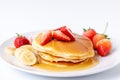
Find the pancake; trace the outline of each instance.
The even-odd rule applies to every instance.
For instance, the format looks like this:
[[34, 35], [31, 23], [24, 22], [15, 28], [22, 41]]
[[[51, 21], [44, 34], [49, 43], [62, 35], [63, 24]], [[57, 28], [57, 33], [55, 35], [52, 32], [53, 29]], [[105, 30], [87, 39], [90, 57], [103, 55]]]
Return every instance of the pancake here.
[[86, 37], [81, 35], [75, 34], [74, 35], [76, 39], [75, 41], [65, 42], [56, 40], [56, 39], [51, 40], [51, 41], [44, 45], [45, 46], [40, 45], [40, 41], [41, 33], [37, 35], [33, 40], [32, 45], [34, 49], [39, 51], [42, 52], [44, 52], [40, 54], [43, 59], [47, 59], [49, 61], [65, 61], [76, 62], [74, 61], [78, 62], [94, 56], [95, 55], [94, 52], [93, 45], [91, 41], [91, 40]]
[[68, 59], [56, 56], [50, 55], [50, 54], [38, 51], [37, 50], [37, 54], [43, 59], [47, 61], [54, 62], [64, 62], [62, 61], [67, 62], [77, 63], [82, 61], [86, 59], [79, 60], [81, 59]]

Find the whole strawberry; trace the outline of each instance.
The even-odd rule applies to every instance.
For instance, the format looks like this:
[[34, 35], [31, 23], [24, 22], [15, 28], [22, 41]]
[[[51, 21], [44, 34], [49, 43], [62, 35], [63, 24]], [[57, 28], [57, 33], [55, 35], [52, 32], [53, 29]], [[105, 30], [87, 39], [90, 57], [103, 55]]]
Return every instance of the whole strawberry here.
[[94, 35], [96, 35], [96, 31], [93, 29], [89, 28], [88, 30], [84, 29], [82, 30], [84, 30], [83, 35], [87, 37], [91, 40], [93, 39]]
[[108, 39], [101, 39], [101, 40], [97, 42], [96, 47], [98, 54], [102, 56], [103, 57], [109, 54], [110, 51], [112, 47], [112, 44], [110, 40]]
[[30, 41], [24, 36], [17, 34], [17, 36], [14, 41], [14, 45], [17, 49], [18, 48], [21, 46], [25, 45], [29, 45], [30, 43]]

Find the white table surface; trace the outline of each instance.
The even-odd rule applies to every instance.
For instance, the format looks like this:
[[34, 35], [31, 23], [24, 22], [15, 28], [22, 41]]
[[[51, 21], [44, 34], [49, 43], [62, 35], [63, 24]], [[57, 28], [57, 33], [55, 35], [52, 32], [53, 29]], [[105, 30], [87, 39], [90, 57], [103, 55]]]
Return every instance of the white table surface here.
[[[15, 36], [15, 33], [22, 33], [39, 30], [43, 29], [54, 28], [59, 27], [63, 25], [67, 25], [69, 27], [74, 31], [79, 32], [77, 33], [82, 33], [82, 28], [85, 27], [91, 27], [96, 29], [97, 31], [102, 32], [104, 29], [105, 23], [108, 22], [109, 22], [109, 26], [107, 31], [106, 33], [111, 36], [116, 36], [120, 35], [120, 9], [120, 1], [118, 0], [71, 0], [0, 0], [0, 44], [4, 42], [4, 41], [13, 36]], [[60, 79], [67, 80], [120, 80], [120, 64], [113, 68], [104, 72], [99, 73], [87, 76], [70, 78], [60, 78], [46, 77], [35, 75], [19, 71], [10, 67], [4, 62], [0, 60], [0, 80], [62, 80]], [[120, 39], [119, 37], [118, 40]]]

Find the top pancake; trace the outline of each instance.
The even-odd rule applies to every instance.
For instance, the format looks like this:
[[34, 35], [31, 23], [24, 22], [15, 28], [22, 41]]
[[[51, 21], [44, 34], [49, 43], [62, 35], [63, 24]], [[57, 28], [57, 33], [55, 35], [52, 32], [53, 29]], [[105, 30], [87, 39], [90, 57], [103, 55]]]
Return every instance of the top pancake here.
[[92, 40], [90, 40], [86, 37], [81, 35], [75, 34], [74, 34], [76, 39], [75, 41], [65, 42], [56, 40], [56, 39], [51, 40], [51, 41], [44, 45], [45, 46], [40, 45], [40, 41], [41, 33], [37, 35], [34, 39], [32, 43], [33, 48], [39, 51], [47, 53], [51, 55], [60, 57], [68, 59], [86, 59], [90, 57], [93, 57], [94, 55], [93, 45], [91, 41]]

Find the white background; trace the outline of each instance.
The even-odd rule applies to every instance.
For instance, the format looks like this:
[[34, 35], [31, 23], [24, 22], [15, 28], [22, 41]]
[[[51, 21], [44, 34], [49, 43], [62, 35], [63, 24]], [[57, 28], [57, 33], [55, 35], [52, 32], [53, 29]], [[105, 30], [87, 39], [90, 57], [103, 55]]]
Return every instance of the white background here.
[[[118, 0], [0, 0], [0, 43], [1, 43], [9, 38], [16, 35], [14, 34], [17, 33], [22, 33], [44, 29], [52, 28], [56, 28], [61, 26], [66, 25], [72, 29], [74, 31], [80, 33], [82, 33], [82, 28], [86, 28], [91, 27], [97, 29], [95, 30], [101, 33], [105, 30], [104, 29], [106, 22], [110, 23], [106, 33], [107, 34], [111, 37], [116, 36], [118, 36], [118, 39], [115, 40], [119, 40], [120, 31], [120, 1]], [[62, 80], [60, 79], [67, 80], [120, 80], [120, 65], [119, 65], [115, 67], [110, 70], [100, 73], [92, 75], [82, 77], [70, 78], [56, 78], [39, 76], [26, 73], [16, 70], [10, 67], [4, 62], [0, 60], [0, 79], [3, 80], [9, 80], [7, 79], [14, 80]]]

